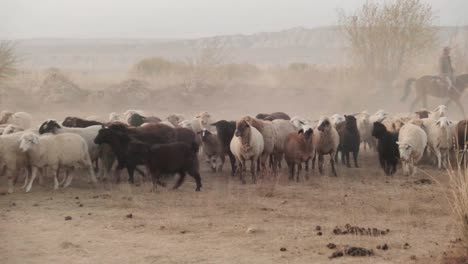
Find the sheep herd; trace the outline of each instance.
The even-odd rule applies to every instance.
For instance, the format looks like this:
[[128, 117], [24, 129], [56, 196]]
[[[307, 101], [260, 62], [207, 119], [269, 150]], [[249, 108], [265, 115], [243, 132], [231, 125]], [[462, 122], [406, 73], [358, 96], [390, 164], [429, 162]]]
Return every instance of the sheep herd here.
[[[81, 169], [86, 170], [90, 183], [109, 180], [119, 182], [122, 169], [127, 169], [129, 183], [135, 183], [134, 176], [135, 172], [144, 177], [151, 176], [154, 191], [157, 185], [165, 186], [161, 175], [180, 175], [174, 187], [179, 188], [187, 174], [195, 179], [197, 192], [202, 186], [199, 161], [207, 162], [213, 173], [222, 172], [227, 155], [230, 161], [232, 176], [238, 176], [241, 182], [245, 184], [248, 164], [252, 183], [256, 182], [258, 176], [276, 177], [281, 168], [283, 159], [287, 165], [289, 180], [298, 181], [308, 178], [309, 170], [315, 170], [315, 161], [318, 157], [318, 172], [324, 174], [324, 158], [329, 155], [330, 174], [337, 177], [336, 164], [339, 157], [346, 167], [359, 167], [359, 149], [377, 152], [376, 159], [386, 175], [393, 175], [401, 162], [404, 176], [416, 173], [416, 166], [423, 156], [433, 158], [435, 165], [440, 169], [447, 166], [450, 158], [465, 151], [468, 121], [452, 122], [447, 116], [447, 107], [442, 105], [431, 111], [423, 110], [413, 113], [389, 114], [381, 109], [372, 115], [365, 111], [353, 114], [322, 116], [314, 120], [296, 116], [291, 118], [282, 112], [252, 116], [243, 116], [234, 121], [215, 120], [209, 112], [202, 112], [189, 120], [178, 114], [172, 114], [163, 119], [138, 110], [129, 110], [122, 114], [111, 113], [107, 122], [95, 116], [83, 118], [69, 116], [60, 123], [53, 119], [44, 120], [37, 128], [32, 127], [32, 117], [29, 113], [3, 111], [0, 115], [0, 160], [1, 174], [8, 176], [8, 192], [12, 193], [19, 179], [25, 179], [22, 187], [27, 192], [31, 191], [35, 178], [53, 174], [54, 189], [70, 186], [75, 171]], [[349, 161], [352, 153], [353, 162]]]

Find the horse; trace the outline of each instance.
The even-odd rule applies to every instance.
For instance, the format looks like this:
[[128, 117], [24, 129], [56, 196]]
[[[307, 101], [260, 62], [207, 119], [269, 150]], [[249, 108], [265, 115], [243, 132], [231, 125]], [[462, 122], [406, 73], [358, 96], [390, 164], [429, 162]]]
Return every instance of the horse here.
[[416, 97], [411, 104], [410, 111], [412, 111], [417, 103], [421, 101], [424, 108], [427, 108], [427, 96], [429, 95], [433, 97], [442, 98], [449, 98], [445, 104], [446, 106], [452, 101], [456, 104], [465, 118], [465, 113], [464, 108], [460, 101], [461, 96], [466, 88], [468, 87], [468, 74], [464, 74], [456, 76], [456, 80], [454, 83], [454, 88], [449, 90], [446, 85], [440, 85], [439, 80], [441, 79], [437, 76], [431, 76], [427, 75], [423, 76], [418, 79], [413, 78], [407, 79], [405, 87], [404, 94], [400, 101], [406, 100], [409, 95], [413, 82], [414, 84], [414, 88], [416, 93]]

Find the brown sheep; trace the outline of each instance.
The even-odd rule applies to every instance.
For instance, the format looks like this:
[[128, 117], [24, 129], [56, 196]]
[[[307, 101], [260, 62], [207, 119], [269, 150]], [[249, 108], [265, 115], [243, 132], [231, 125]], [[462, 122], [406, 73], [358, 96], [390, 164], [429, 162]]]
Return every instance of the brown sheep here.
[[[294, 180], [295, 172], [295, 166], [298, 166], [296, 177], [296, 181], [299, 182], [299, 176], [301, 172], [302, 168], [302, 163], [307, 162], [312, 158], [314, 149], [313, 144], [313, 132], [312, 128], [308, 126], [305, 126], [297, 132], [293, 132], [289, 134], [284, 144], [284, 149], [285, 159], [288, 165], [289, 169], [289, 180]], [[308, 176], [305, 177], [308, 179]]]

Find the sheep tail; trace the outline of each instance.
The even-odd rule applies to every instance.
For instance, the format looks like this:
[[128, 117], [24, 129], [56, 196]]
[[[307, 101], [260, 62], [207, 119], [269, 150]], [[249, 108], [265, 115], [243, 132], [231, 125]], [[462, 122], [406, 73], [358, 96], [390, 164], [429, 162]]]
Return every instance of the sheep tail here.
[[410, 93], [411, 87], [411, 85], [417, 80], [413, 78], [410, 78], [406, 80], [404, 94], [400, 100], [401, 102], [402, 100], [402, 102], [406, 100]]

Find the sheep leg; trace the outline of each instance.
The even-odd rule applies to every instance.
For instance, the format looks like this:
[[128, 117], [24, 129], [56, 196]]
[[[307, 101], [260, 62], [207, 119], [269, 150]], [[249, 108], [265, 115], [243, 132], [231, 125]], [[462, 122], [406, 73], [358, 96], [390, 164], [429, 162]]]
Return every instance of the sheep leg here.
[[350, 161], [350, 153], [351, 152], [347, 151], [345, 153], [346, 162], [346, 166], [349, 168], [351, 168]]
[[337, 176], [336, 170], [335, 167], [335, 162], [333, 158], [333, 154], [331, 152], [330, 157], [330, 162], [332, 170], [333, 175], [336, 176]]
[[[64, 175], [60, 183], [59, 182], [59, 186], [64, 186], [65, 183], [68, 177], [68, 173], [67, 170], [66, 170]], [[57, 172], [57, 175], [59, 175], [59, 172]]]
[[295, 171], [295, 164], [293, 162], [289, 162], [288, 160], [287, 164], [289, 169], [289, 179], [290, 181], [293, 180], [294, 175]]
[[228, 155], [230, 160], [231, 166], [231, 176], [235, 176], [236, 170], [236, 160], [235, 156], [231, 153], [229, 151]]
[[322, 154], [318, 154], [318, 166], [319, 172], [322, 176], [323, 174], [323, 166], [324, 158]]
[[437, 158], [438, 169], [440, 170], [442, 167], [442, 155], [440, 150], [439, 149], [435, 149], [435, 154]]
[[216, 165], [217, 159], [216, 161], [216, 156], [211, 156], [209, 157], [210, 161], [209, 163], [212, 171], [212, 172], [216, 172], [217, 168], [217, 163]]
[[298, 168], [296, 178], [296, 182], [299, 182], [299, 180], [302, 170], [302, 165], [300, 161], [298, 164]]
[[[241, 159], [239, 163], [239, 169], [238, 167], [240, 174], [240, 179], [242, 184], [246, 184], [245, 177], [244, 179], [244, 174], [246, 171], [245, 160], [242, 156]], [[255, 173], [255, 171], [251, 172], [254, 173]]]
[[28, 166], [27, 169], [25, 176], [24, 182], [22, 187], [21, 187], [22, 189], [26, 188], [29, 178], [29, 176], [33, 175], [32, 174], [32, 170], [31, 166]]
[[151, 176], [152, 183], [152, 187], [151, 192], [155, 192], [158, 184], [159, 185], [165, 188], [166, 184], [160, 181], [160, 178], [161, 174], [159, 170], [153, 170], [150, 168], [148, 168], [150, 172]]
[[356, 168], [359, 168], [358, 161], [357, 161], [359, 150], [355, 151], [353, 151], [353, 154], [354, 164]]
[[179, 188], [181, 186], [185, 179], [186, 173], [184, 172], [179, 172], [180, 176], [173, 188], [174, 190]]
[[306, 171], [305, 176], [305, 180], [307, 180], [308, 182], [309, 178], [309, 162], [311, 158], [309, 157], [305, 162], [305, 169]]
[[127, 166], [127, 171], [129, 175], [128, 181], [130, 184], [134, 184], [134, 173], [135, 167], [133, 166]]
[[12, 170], [7, 168], [7, 170], [6, 172], [8, 176], [8, 188], [7, 192], [11, 194], [14, 190], [14, 180], [17, 175], [16, 170]]
[[194, 191], [201, 191], [202, 184], [201, 183], [201, 179], [200, 175], [198, 171], [194, 169], [194, 170], [189, 171], [189, 175], [193, 177], [195, 179], [196, 183], [196, 190]]
[[[54, 184], [54, 190], [57, 190], [59, 187], [59, 182], [57, 178], [57, 177], [59, 174], [59, 168], [55, 169], [57, 170], [53, 170]], [[66, 179], [68, 177], [66, 176], [65, 176]], [[67, 173], [65, 174], [67, 175]]]
[[[70, 173], [69, 170], [66, 170], [66, 176], [67, 180], [63, 188], [67, 188], [71, 183], [74, 175], [74, 173]], [[92, 166], [91, 169], [93, 169]]]
[[32, 187], [32, 185], [37, 175], [38, 169], [37, 167], [33, 167], [32, 169], [32, 173], [31, 178], [29, 182], [27, 187], [26, 188], [25, 192], [30, 192], [30, 191]]
[[315, 164], [317, 153], [318, 152], [314, 151], [312, 159], [312, 168], [313, 172], [315, 169]]
[[137, 167], [135, 167], [135, 171], [137, 171], [140, 175], [141, 176], [144, 178], [147, 176], [145, 175], [144, 171]]
[[222, 172], [224, 166], [225, 160], [225, 155], [221, 154], [220, 158], [219, 156], [220, 163], [217, 168], [218, 173], [219, 172]]
[[[251, 167], [252, 177], [252, 181], [255, 185], [256, 181], [255, 165], [255, 160], [253, 157], [251, 160]], [[262, 162], [262, 166], [264, 167], [265, 170], [265, 164], [266, 163]]]

